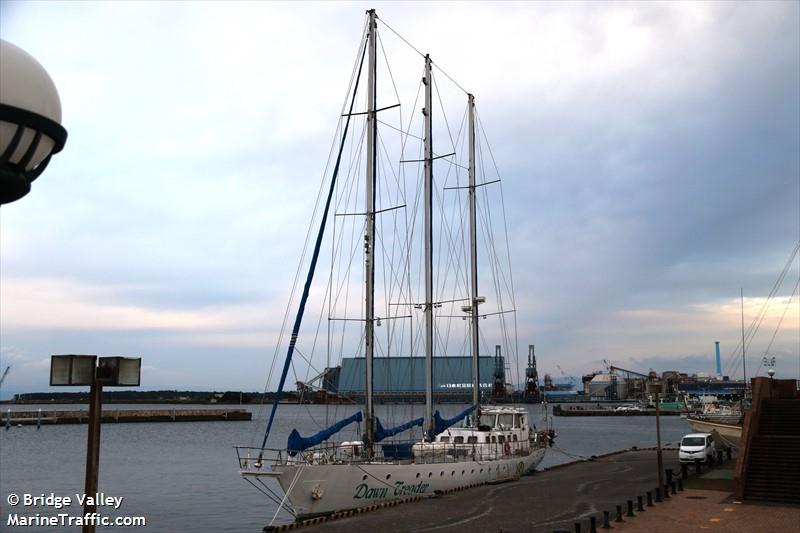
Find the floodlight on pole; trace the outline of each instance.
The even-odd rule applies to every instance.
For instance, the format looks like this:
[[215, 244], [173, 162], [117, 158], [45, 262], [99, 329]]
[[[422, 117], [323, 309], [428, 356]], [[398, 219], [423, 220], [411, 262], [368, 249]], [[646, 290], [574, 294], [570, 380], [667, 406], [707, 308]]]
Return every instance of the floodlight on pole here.
[[[90, 404], [88, 422], [88, 435], [86, 468], [84, 513], [88, 515], [96, 512], [95, 495], [98, 491], [99, 456], [100, 448], [100, 427], [102, 408], [102, 386], [140, 386], [141, 358], [123, 357], [99, 357], [95, 355], [70, 355], [53, 355], [51, 359], [50, 386], [90, 386]], [[88, 523], [83, 526], [82, 533], [95, 533], [95, 524]]]

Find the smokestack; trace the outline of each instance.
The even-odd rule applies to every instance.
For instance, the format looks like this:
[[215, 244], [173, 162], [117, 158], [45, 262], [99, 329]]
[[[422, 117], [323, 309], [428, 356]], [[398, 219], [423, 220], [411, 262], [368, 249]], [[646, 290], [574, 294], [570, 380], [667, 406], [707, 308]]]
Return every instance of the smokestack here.
[[716, 373], [717, 377], [721, 376], [721, 369], [720, 346], [720, 341], [715, 341], [716, 357]]

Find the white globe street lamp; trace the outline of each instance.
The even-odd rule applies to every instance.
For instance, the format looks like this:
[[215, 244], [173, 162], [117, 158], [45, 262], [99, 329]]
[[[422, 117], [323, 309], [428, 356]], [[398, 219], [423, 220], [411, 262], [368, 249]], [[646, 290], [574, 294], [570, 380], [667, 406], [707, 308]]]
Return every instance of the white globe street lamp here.
[[0, 204], [10, 203], [23, 197], [30, 191], [31, 183], [44, 171], [52, 155], [62, 150], [68, 134], [61, 124], [61, 106], [59, 96], [53, 81], [42, 66], [30, 55], [20, 48], [4, 40], [0, 40]]

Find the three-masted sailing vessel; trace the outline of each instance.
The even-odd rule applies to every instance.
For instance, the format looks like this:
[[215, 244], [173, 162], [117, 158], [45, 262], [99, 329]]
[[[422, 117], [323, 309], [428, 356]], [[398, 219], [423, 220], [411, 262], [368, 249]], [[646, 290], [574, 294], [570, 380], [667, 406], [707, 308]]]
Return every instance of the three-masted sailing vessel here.
[[[479, 359], [481, 332], [478, 322], [488, 314], [501, 315], [507, 311], [489, 313], [478, 309], [488, 301], [478, 293], [478, 219], [477, 190], [493, 182], [476, 183], [476, 137], [478, 133], [474, 97], [466, 92], [465, 149], [467, 183], [454, 188], [467, 195], [463, 218], [468, 226], [461, 237], [465, 244], [464, 294], [447, 301], [461, 308], [471, 360], [471, 405], [456, 415], [445, 419], [433, 406], [434, 349], [437, 337], [436, 312], [444, 303], [435, 296], [434, 273], [434, 162], [456, 154], [437, 155], [433, 150], [434, 68], [430, 56], [424, 55], [424, 69], [420, 89], [424, 94], [421, 158], [400, 161], [421, 166], [421, 198], [416, 204], [422, 212], [422, 251], [417, 252], [424, 269], [424, 280], [420, 275], [421, 300], [400, 304], [421, 315], [419, 334], [425, 353], [425, 415], [388, 429], [376, 417], [373, 364], [378, 343], [375, 327], [383, 321], [413, 318], [407, 315], [377, 317], [375, 298], [375, 266], [386, 252], [379, 253], [378, 242], [392, 240], [409, 254], [410, 239], [382, 236], [376, 230], [376, 219], [396, 207], [383, 208], [375, 203], [379, 153], [386, 150], [378, 136], [379, 113], [398, 106], [378, 107], [376, 93], [378, 49], [384, 47], [377, 34], [378, 18], [374, 10], [367, 11], [367, 19], [337, 140], [338, 150], [317, 236], [314, 242], [308, 275], [301, 295], [278, 386], [261, 446], [237, 448], [241, 476], [298, 518], [322, 515], [412, 496], [420, 496], [485, 483], [513, 480], [534, 469], [542, 460], [553, 434], [536, 430], [523, 407], [482, 404]], [[295, 351], [329, 217], [363, 217], [363, 226], [358, 226], [364, 276], [361, 294], [358, 350], [364, 354], [365, 386], [364, 408], [309, 437], [302, 437], [297, 430], [292, 431], [285, 446], [268, 447], [268, 441]], [[366, 119], [359, 142], [366, 151], [359, 185], [364, 187], [363, 206], [357, 213], [339, 212], [330, 206], [334, 198], [353, 194], [337, 189], [336, 182], [343, 159], [356, 159], [345, 147], [355, 117]], [[353, 423], [364, 429], [357, 439], [336, 443], [331, 437]], [[366, 111], [356, 111], [358, 86], [366, 69]], [[422, 438], [399, 440], [391, 438], [421, 426]], [[411, 293], [408, 282], [396, 291]], [[332, 289], [325, 296], [333, 301]], [[328, 325], [337, 318], [328, 315]]]

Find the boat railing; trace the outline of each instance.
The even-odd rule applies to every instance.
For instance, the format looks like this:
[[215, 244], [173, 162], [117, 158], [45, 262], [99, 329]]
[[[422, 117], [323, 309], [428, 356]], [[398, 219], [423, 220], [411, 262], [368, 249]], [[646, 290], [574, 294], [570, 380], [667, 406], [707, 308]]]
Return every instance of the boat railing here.
[[547, 446], [546, 439], [534, 438], [514, 441], [474, 443], [432, 442], [425, 442], [418, 440], [393, 440], [375, 444], [371, 455], [360, 441], [340, 442], [327, 442], [302, 451], [291, 453], [285, 449], [264, 448], [240, 446], [235, 447], [241, 473], [262, 473], [270, 471], [273, 465], [313, 465], [362, 463], [425, 464], [455, 463], [467, 461], [491, 461], [528, 456], [533, 450]]

